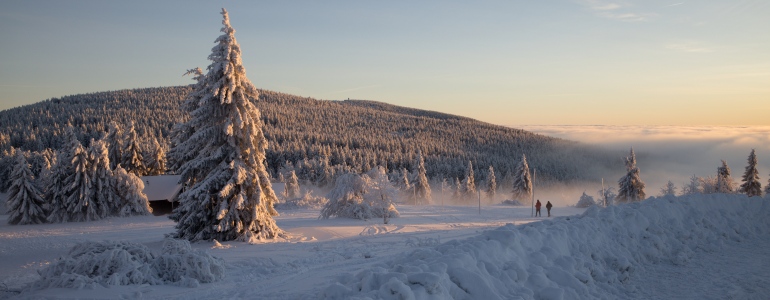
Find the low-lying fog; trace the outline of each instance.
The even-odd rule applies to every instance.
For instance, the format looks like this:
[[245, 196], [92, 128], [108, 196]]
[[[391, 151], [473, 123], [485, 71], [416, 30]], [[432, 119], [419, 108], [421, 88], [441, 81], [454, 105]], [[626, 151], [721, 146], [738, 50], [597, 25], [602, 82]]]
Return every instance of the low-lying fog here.
[[[662, 188], [669, 179], [675, 183], [678, 191], [694, 175], [702, 177], [715, 176], [722, 159], [730, 166], [732, 178], [739, 184], [746, 167], [748, 156], [752, 149], [756, 150], [760, 180], [763, 186], [767, 185], [770, 172], [770, 126], [641, 126], [519, 125], [514, 127], [550, 136], [577, 141], [602, 147], [619, 152], [617, 172], [605, 174], [605, 185], [613, 186], [617, 192], [617, 181], [626, 171], [621, 159], [633, 146], [642, 178], [646, 185], [645, 191], [648, 196], [657, 196]], [[575, 186], [556, 190], [540, 191], [540, 195], [561, 205], [572, 205], [576, 203], [583, 191], [596, 198], [602, 183], [598, 182], [594, 184], [589, 183], [584, 186]]]

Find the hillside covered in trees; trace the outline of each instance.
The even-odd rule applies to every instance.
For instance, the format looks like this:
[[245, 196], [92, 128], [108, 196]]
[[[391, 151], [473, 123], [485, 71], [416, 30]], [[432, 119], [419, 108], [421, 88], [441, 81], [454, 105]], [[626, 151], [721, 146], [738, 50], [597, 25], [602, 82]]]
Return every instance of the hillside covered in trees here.
[[[469, 160], [475, 168], [476, 180], [485, 180], [490, 165], [494, 167], [499, 181], [506, 183], [508, 174], [525, 153], [531, 168], [537, 169], [537, 183], [595, 180], [607, 170], [618, 168], [621, 155], [574, 142], [482, 122], [468, 118], [436, 112], [396, 106], [380, 102], [359, 100], [334, 101], [318, 100], [260, 89], [260, 98], [256, 105], [262, 113], [265, 134], [269, 142], [267, 153], [268, 168], [275, 174], [287, 167], [296, 170], [300, 179], [323, 184], [341, 172], [364, 172], [379, 164], [391, 172], [404, 170], [415, 172], [417, 151], [423, 152], [428, 177], [435, 181], [465, 178]], [[58, 149], [63, 143], [64, 131], [68, 124], [72, 125], [79, 140], [85, 145], [106, 135], [111, 121], [125, 127], [133, 121], [137, 134], [150, 144], [154, 138], [166, 145], [173, 126], [188, 117], [181, 111], [182, 101], [191, 89], [188, 85], [101, 92], [55, 98], [0, 112], [0, 149], [7, 150], [12, 147], [39, 152], [47, 148]]]

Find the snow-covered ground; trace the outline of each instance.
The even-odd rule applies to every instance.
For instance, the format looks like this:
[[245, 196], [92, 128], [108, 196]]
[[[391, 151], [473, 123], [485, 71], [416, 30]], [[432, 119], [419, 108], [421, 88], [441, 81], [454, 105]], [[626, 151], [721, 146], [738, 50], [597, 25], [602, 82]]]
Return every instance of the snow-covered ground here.
[[54, 288], [16, 292], [39, 278], [37, 270], [51, 264], [80, 241], [120, 240], [140, 243], [159, 253], [165, 234], [173, 230], [174, 223], [163, 216], [112, 218], [94, 222], [13, 226], [6, 224], [7, 215], [0, 216], [0, 288], [7, 290], [0, 298], [96, 299], [101, 298], [198, 299], [295, 299], [322, 298], [339, 299], [360, 297], [394, 299], [602, 299], [770, 299], [770, 217], [770, 200], [740, 196], [712, 195], [686, 198], [648, 200], [638, 204], [616, 206], [607, 209], [555, 207], [553, 218], [530, 218], [530, 208], [498, 205], [479, 208], [472, 206], [398, 206], [401, 216], [383, 224], [382, 220], [318, 219], [318, 210], [285, 210], [277, 219], [277, 224], [291, 235], [291, 239], [251, 245], [238, 242], [193, 244], [193, 248], [205, 250], [225, 261], [227, 270], [224, 280], [193, 288], [170, 285], [97, 286], [81, 289]]

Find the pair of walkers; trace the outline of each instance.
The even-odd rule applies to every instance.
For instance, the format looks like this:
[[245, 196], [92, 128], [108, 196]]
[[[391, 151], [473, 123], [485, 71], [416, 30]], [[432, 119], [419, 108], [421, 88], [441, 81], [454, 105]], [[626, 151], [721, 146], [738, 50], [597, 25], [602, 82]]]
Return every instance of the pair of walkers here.
[[[535, 205], [536, 211], [535, 216], [542, 216], [540, 212], [541, 207], [541, 203], [538, 199]], [[549, 218], [551, 215], [551, 208], [554, 206], [549, 202], [551, 201], [547, 201], [546, 207], [548, 215]]]

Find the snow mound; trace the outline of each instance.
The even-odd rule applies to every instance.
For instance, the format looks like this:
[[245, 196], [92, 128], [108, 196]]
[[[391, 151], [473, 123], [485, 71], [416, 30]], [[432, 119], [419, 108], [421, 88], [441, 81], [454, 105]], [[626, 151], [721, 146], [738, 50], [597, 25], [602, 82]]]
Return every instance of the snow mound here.
[[510, 224], [466, 240], [453, 241], [430, 248], [421, 248], [397, 258], [393, 262], [354, 274], [341, 275], [338, 281], [321, 292], [320, 297], [327, 299], [369, 298], [374, 299], [582, 299], [623, 298], [635, 285], [623, 285], [630, 280], [630, 274], [650, 264], [686, 265], [696, 249], [715, 251], [724, 246], [726, 240], [745, 241], [770, 233], [770, 201], [757, 197], [751, 198], [741, 195], [715, 194], [654, 199], [602, 209], [596, 206], [591, 207], [581, 216], [565, 217], [517, 226]]
[[201, 283], [206, 283], [218, 281], [224, 277], [224, 264], [223, 260], [213, 257], [207, 253], [192, 249], [189, 242], [185, 240], [165, 239], [161, 255], [155, 255], [144, 245], [122, 241], [83, 242], [76, 245], [70, 250], [67, 257], [63, 257], [48, 267], [38, 271], [41, 277], [38, 281], [32, 284], [30, 288], [36, 290], [51, 288], [93, 288], [98, 284], [103, 286], [116, 285], [128, 285], [149, 284], [153, 285], [168, 284], [191, 287], [196, 287]]

